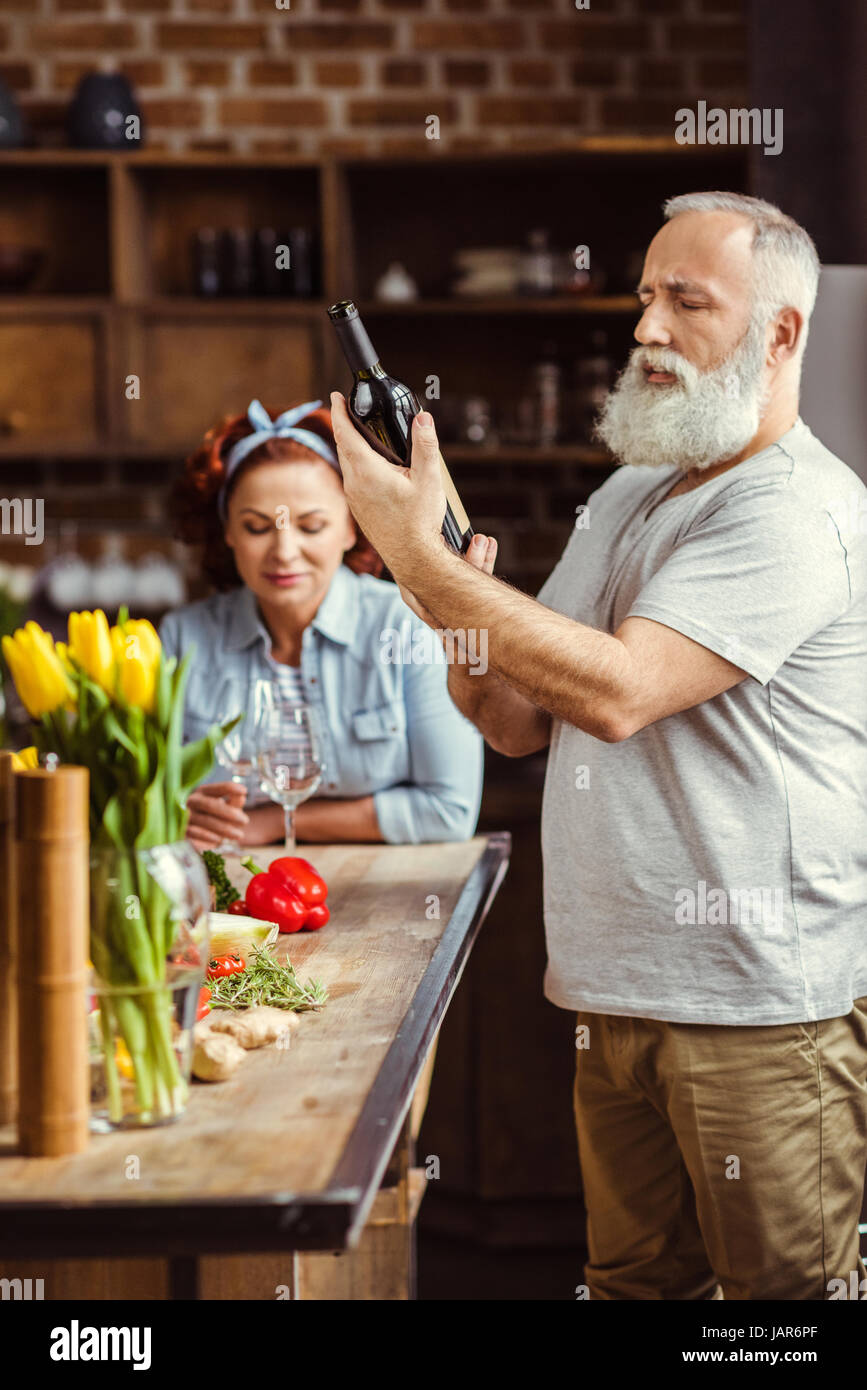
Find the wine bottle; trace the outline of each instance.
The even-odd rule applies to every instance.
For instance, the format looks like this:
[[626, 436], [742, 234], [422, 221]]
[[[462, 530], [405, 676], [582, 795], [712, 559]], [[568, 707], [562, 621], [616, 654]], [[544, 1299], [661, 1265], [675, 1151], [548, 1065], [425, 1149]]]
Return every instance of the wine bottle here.
[[[348, 401], [349, 411], [356, 425], [374, 449], [392, 463], [411, 466], [412, 418], [422, 410], [418, 399], [409, 387], [386, 373], [370, 340], [354, 303], [344, 299], [327, 310], [354, 378]], [[447, 544], [459, 555], [465, 552], [474, 533], [444, 460], [440, 454], [442, 476], [447, 502], [442, 531]]]

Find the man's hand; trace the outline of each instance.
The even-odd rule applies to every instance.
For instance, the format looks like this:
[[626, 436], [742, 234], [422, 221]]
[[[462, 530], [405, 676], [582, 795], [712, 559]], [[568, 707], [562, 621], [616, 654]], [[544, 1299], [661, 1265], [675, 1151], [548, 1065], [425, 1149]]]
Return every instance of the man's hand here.
[[351, 420], [344, 398], [339, 392], [331, 392], [332, 422], [347, 501], [355, 520], [397, 580], [409, 560], [417, 561], [434, 547], [444, 547], [441, 529], [446, 507], [439, 457], [439, 445], [432, 417], [423, 411], [412, 422], [412, 467], [393, 465], [378, 454], [367, 442]]
[[197, 850], [212, 849], [226, 839], [243, 842], [243, 835], [250, 818], [242, 809], [248, 792], [244, 785], [229, 781], [204, 784], [195, 789], [186, 800], [190, 815], [186, 835]]
[[[488, 574], [493, 574], [497, 551], [497, 539], [476, 532], [469, 545], [465, 557], [472, 566]], [[424, 606], [415, 594], [403, 586], [399, 585], [401, 596], [410, 608], [431, 628], [443, 626]]]

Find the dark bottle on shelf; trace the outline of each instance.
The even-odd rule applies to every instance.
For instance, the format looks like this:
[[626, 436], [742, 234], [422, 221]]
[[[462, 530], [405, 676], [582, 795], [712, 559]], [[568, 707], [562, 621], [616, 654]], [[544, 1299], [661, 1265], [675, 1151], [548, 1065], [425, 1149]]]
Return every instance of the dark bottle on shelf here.
[[258, 293], [264, 295], [278, 295], [289, 292], [288, 272], [278, 266], [279, 247], [284, 244], [284, 240], [273, 227], [261, 227], [255, 231], [255, 286]]
[[610, 352], [608, 336], [605, 330], [597, 329], [591, 333], [589, 340], [589, 351], [576, 362], [574, 402], [576, 414], [577, 434], [581, 441], [589, 444], [593, 442], [593, 432], [595, 421], [610, 391], [615, 374], [615, 366]]
[[313, 297], [315, 292], [315, 253], [312, 233], [307, 228], [297, 227], [290, 229], [288, 236], [288, 244], [290, 252], [291, 276], [291, 293], [297, 298], [307, 299]]
[[[327, 312], [333, 324], [354, 380], [348, 400], [350, 414], [373, 448], [392, 463], [411, 466], [411, 420], [422, 408], [411, 388], [386, 374], [353, 302], [345, 300], [332, 305]], [[447, 504], [442, 530], [446, 542], [458, 555], [465, 552], [474, 533], [441, 454], [440, 459]]]
[[219, 241], [217, 230], [211, 227], [201, 227], [196, 231], [194, 239], [194, 280], [196, 293], [203, 296], [212, 297], [220, 294], [221, 285]]
[[221, 285], [223, 293], [246, 297], [251, 295], [255, 287], [253, 240], [251, 233], [246, 228], [235, 228], [222, 231], [220, 242], [220, 255]]

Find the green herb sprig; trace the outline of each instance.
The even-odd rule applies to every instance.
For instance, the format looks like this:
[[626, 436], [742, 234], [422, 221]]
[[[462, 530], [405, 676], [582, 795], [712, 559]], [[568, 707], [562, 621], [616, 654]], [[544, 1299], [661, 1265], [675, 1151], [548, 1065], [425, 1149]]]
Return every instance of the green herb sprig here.
[[202, 855], [210, 883], [215, 888], [215, 912], [226, 912], [230, 904], [240, 898], [240, 894], [228, 877], [224, 859], [218, 852], [205, 850]]
[[227, 1008], [236, 1010], [261, 1005], [269, 1005], [294, 1011], [306, 1011], [320, 1008], [329, 998], [321, 983], [311, 980], [301, 984], [291, 963], [283, 965], [276, 961], [267, 950], [255, 948], [243, 972], [211, 981], [211, 1008]]

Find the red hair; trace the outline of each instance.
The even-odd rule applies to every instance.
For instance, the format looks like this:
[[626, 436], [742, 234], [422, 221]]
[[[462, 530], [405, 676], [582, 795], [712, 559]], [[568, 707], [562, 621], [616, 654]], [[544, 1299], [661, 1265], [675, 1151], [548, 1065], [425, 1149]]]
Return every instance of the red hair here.
[[[224, 541], [224, 527], [218, 511], [218, 496], [225, 481], [227, 457], [234, 443], [256, 431], [245, 414], [226, 418], [207, 432], [200, 446], [186, 459], [183, 472], [173, 486], [171, 500], [176, 521], [175, 536], [186, 544], [202, 546], [201, 565], [204, 578], [218, 590], [228, 590], [241, 584], [232, 550]], [[226, 505], [239, 479], [250, 469], [260, 463], [320, 460], [320, 456], [297, 440], [275, 437], [264, 441], [247, 455], [233, 472], [226, 496]], [[344, 561], [353, 572], [380, 575], [385, 567], [381, 559], [356, 525], [357, 543], [344, 555]], [[309, 430], [336, 450], [329, 409], [318, 408], [298, 423], [299, 427]], [[291, 406], [268, 412], [272, 420]]]

